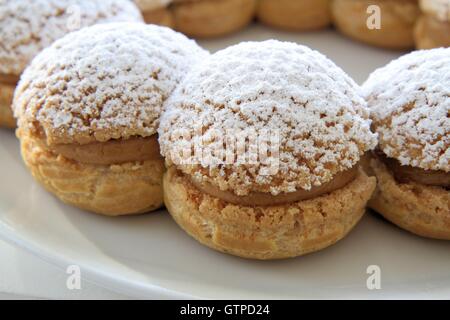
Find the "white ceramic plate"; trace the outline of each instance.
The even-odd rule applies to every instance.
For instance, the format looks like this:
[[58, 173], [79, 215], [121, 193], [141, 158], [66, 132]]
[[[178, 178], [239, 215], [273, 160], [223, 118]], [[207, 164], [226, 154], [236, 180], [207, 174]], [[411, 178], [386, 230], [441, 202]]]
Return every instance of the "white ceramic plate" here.
[[[290, 260], [270, 262], [249, 261], [221, 254], [202, 246], [182, 232], [164, 211], [143, 216], [122, 218], [109, 218], [93, 215], [64, 205], [35, 183], [21, 161], [17, 141], [11, 132], [0, 129], [0, 236], [63, 268], [73, 264], [80, 265], [84, 277], [98, 284], [121, 293], [142, 298], [327, 298], [450, 298], [450, 242], [427, 240], [409, 234], [372, 215], [368, 214], [349, 236], [334, 246], [318, 253]], [[325, 53], [360, 83], [373, 70], [401, 54], [372, 48], [352, 42], [331, 31], [305, 34], [281, 33], [258, 26], [254, 26], [238, 35], [219, 40], [201, 42], [206, 48], [216, 50], [241, 41], [273, 38], [304, 43]], [[366, 284], [368, 276], [366, 270], [371, 264], [381, 268], [381, 290], [368, 290]]]

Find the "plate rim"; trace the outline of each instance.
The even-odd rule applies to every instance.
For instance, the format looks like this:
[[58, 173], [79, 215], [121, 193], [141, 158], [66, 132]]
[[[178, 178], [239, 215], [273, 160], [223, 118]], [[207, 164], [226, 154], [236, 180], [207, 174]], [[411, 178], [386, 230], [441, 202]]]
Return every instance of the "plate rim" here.
[[151, 299], [166, 300], [170, 299], [185, 300], [196, 300], [204, 298], [170, 289], [149, 283], [144, 284], [134, 280], [126, 280], [118, 274], [114, 275], [102, 272], [92, 267], [79, 262], [75, 262], [68, 257], [61, 254], [55, 253], [38, 245], [32, 243], [23, 237], [17, 235], [17, 232], [11, 231], [7, 224], [0, 220], [0, 239], [12, 245], [25, 250], [37, 258], [53, 265], [64, 271], [64, 266], [73, 265], [78, 265], [84, 273], [84, 276], [88, 281], [101, 287], [119, 294], [123, 294], [131, 298], [142, 299]]
[[[34, 244], [10, 228], [5, 222], [0, 219], [0, 240], [4, 240], [8, 243], [25, 250], [37, 258], [53, 265], [64, 271], [66, 265], [78, 265], [82, 270], [86, 280], [103, 288], [128, 297], [133, 299], [166, 300], [206, 300], [211, 298], [204, 297], [178, 291], [149, 283], [144, 283], [134, 280], [127, 280], [118, 273], [112, 274], [108, 274], [86, 264], [75, 262], [70, 258], [63, 254], [57, 253], [45, 248], [42, 245]], [[288, 298], [287, 300], [375, 300], [383, 299], [390, 300], [404, 299], [409, 300], [424, 299], [422, 300], [437, 299], [446, 299], [450, 298], [450, 287], [444, 288], [423, 289], [421, 293], [417, 292], [418, 290], [411, 291], [381, 292], [375, 296], [369, 296], [369, 294], [359, 295], [359, 293], [342, 295], [342, 297], [324, 296], [317, 298], [308, 297], [304, 295], [297, 298]], [[276, 298], [272, 297], [273, 300], [281, 300], [284, 298]]]

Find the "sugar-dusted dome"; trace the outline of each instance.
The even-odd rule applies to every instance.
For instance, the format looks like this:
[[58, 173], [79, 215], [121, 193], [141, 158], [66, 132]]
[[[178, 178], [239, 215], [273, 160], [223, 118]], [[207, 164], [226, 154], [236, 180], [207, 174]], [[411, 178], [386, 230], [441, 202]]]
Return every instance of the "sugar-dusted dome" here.
[[138, 23], [112, 23], [93, 26], [70, 34], [59, 40], [36, 57], [24, 73], [16, 91], [13, 107], [20, 128], [45, 136], [48, 144], [71, 143], [86, 143], [139, 136], [150, 136], [155, 134], [164, 102], [193, 65], [199, 60], [207, 56], [207, 52], [200, 48], [195, 42], [168, 28]]
[[375, 71], [364, 84], [363, 89], [371, 111], [375, 129], [379, 134], [381, 150], [389, 157], [399, 160], [402, 165], [407, 165], [428, 170], [442, 170], [446, 172], [450, 172], [450, 48], [418, 51], [406, 55]]
[[[334, 175], [355, 165], [363, 153], [376, 146], [376, 136], [370, 132], [370, 123], [364, 101], [359, 94], [359, 86], [339, 68], [322, 54], [300, 45], [271, 40], [263, 42], [249, 42], [230, 47], [215, 54], [211, 58], [197, 66], [185, 79], [169, 100], [167, 111], [161, 121], [159, 132], [162, 151], [169, 164], [174, 163], [185, 173], [196, 179], [213, 184], [223, 190], [231, 190], [240, 196], [253, 192], [270, 192], [275, 195], [284, 192], [292, 192], [298, 189], [308, 189], [330, 181]], [[220, 148], [223, 141], [213, 138], [253, 130], [259, 134], [279, 135], [279, 155], [273, 161], [244, 164], [217, 163], [194, 153], [188, 163], [177, 161], [177, 155], [191, 143], [193, 147], [204, 146]], [[268, 174], [267, 165], [272, 166], [277, 161], [277, 174]], [[182, 131], [191, 131], [188, 136]]]
[[24, 0], [0, 0], [0, 52], [0, 74], [20, 75], [28, 64], [43, 48], [47, 47], [53, 42], [68, 33], [84, 27], [99, 23], [114, 22], [142, 22], [142, 17], [137, 7], [129, 0]]

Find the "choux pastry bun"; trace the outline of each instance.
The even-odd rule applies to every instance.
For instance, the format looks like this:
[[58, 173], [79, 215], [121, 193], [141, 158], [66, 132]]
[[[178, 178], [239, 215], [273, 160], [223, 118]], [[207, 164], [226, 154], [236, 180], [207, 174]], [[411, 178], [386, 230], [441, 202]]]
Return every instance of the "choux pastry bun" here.
[[374, 72], [363, 86], [363, 91], [370, 107], [374, 130], [379, 134], [379, 146], [370, 163], [372, 173], [378, 178], [378, 186], [369, 206], [399, 227], [421, 236], [432, 238], [450, 240], [450, 109], [450, 48], [415, 51]]
[[173, 0], [172, 10], [175, 22], [175, 28], [179, 31], [189, 36], [201, 38], [217, 37], [231, 33], [241, 29], [250, 23], [254, 18], [256, 7], [256, 0]]
[[298, 31], [311, 30], [325, 28], [331, 24], [330, 0], [298, 0], [294, 1], [290, 0], [260, 0], [257, 9], [257, 16], [260, 21], [270, 26], [283, 29]]
[[450, 0], [420, 0], [420, 6], [423, 12], [416, 26], [415, 33], [416, 47], [419, 49], [428, 49], [440, 47], [450, 47]]
[[[332, 0], [332, 12], [334, 23], [339, 30], [344, 34], [356, 40], [372, 45], [392, 49], [408, 49], [414, 47], [414, 27], [420, 12], [418, 5], [417, 0]], [[369, 6], [376, 6], [380, 9], [379, 14], [380, 21], [379, 29], [367, 23], [371, 20], [372, 11], [368, 12]]]
[[197, 38], [206, 38], [222, 36], [240, 30], [253, 20], [255, 13], [257, 0], [134, 0], [142, 10], [146, 22], [151, 23], [168, 26], [177, 30], [189, 36]]
[[89, 27], [65, 36], [40, 53], [23, 74], [16, 90], [13, 107], [18, 123], [17, 134], [20, 140], [23, 159], [34, 177], [47, 189], [68, 204], [100, 214], [115, 216], [148, 212], [160, 208], [163, 204], [162, 177], [164, 169], [164, 161], [160, 155], [156, 132], [165, 101], [193, 64], [208, 54], [185, 36], [167, 28], [139, 23], [112, 23]]
[[30, 61], [44, 48], [49, 46], [52, 42], [70, 32], [83, 27], [99, 23], [126, 21], [133, 22], [142, 22], [142, 17], [136, 6], [128, 0], [94, 0], [90, 1], [74, 0], [37, 0], [33, 1], [23, 0], [6, 0], [0, 2], [0, 126], [14, 128], [16, 124], [11, 108], [13, 94], [21, 74]]
[[174, 20], [172, 12], [169, 7], [169, 5], [173, 0], [134, 0], [134, 1], [141, 11], [144, 19], [146, 23], [160, 25], [169, 27], [174, 29]]
[[264, 42], [246, 42], [220, 51], [194, 68], [170, 98], [158, 131], [162, 155], [166, 157], [167, 172], [164, 177], [164, 196], [166, 207], [177, 223], [189, 234], [202, 243], [214, 249], [237, 256], [256, 259], [278, 259], [299, 256], [328, 247], [344, 237], [360, 219], [377, 183], [358, 168], [361, 156], [377, 145], [376, 135], [370, 132], [370, 122], [364, 101], [359, 94], [359, 87], [340, 69], [324, 56], [303, 46], [271, 40]]

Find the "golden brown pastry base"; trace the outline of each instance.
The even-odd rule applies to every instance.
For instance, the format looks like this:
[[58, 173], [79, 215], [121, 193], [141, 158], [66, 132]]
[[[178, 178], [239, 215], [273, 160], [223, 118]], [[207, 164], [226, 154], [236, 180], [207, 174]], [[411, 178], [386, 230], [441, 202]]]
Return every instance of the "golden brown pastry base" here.
[[429, 49], [441, 47], [450, 47], [450, 22], [444, 22], [425, 15], [423, 15], [419, 20], [416, 26], [415, 33], [416, 47], [419, 49]]
[[[332, 13], [334, 22], [337, 28], [344, 34], [351, 38], [376, 46], [393, 49], [406, 49], [414, 47], [414, 27], [420, 11], [416, 0], [334, 0], [332, 3]], [[378, 5], [381, 9], [381, 29], [370, 30], [367, 26], [367, 20], [370, 15], [366, 12], [369, 5]]]
[[427, 186], [415, 183], [398, 183], [388, 169], [380, 160], [373, 158], [371, 161], [371, 168], [378, 181], [378, 187], [369, 203], [369, 206], [390, 221], [400, 227], [408, 231], [421, 236], [438, 239], [450, 240], [450, 192], [444, 188], [438, 187]]
[[217, 37], [231, 33], [241, 29], [251, 22], [254, 17], [256, 6], [256, 0], [202, 0], [198, 1], [188, 1], [173, 4], [172, 9], [175, 22], [175, 29], [189, 36], [201, 38]]
[[257, 16], [260, 21], [270, 26], [283, 29], [298, 31], [303, 31], [324, 28], [331, 24], [330, 4], [330, 0], [260, 0], [257, 11]]
[[167, 8], [158, 8], [160, 9], [151, 10], [142, 12], [144, 19], [145, 22], [149, 24], [153, 24], [174, 28], [175, 25], [173, 15], [171, 11]]
[[34, 177], [38, 181], [49, 191], [66, 203], [86, 210], [105, 215], [114, 216], [144, 213], [163, 207], [162, 175], [164, 171], [164, 163], [162, 159], [139, 162], [131, 162], [118, 165], [96, 165], [79, 163], [54, 154], [41, 147], [35, 138], [23, 133], [20, 135], [22, 155], [25, 162]]
[[9, 84], [5, 84], [0, 82], [0, 127], [12, 128], [16, 128], [16, 121], [13, 116], [13, 112], [11, 107], [14, 95], [15, 85]]
[[174, 168], [170, 167], [164, 177], [164, 197], [166, 206], [176, 222], [189, 234], [203, 244], [219, 251], [246, 258], [266, 260], [271, 259], [279, 259], [299, 256], [326, 248], [346, 236], [364, 214], [366, 204], [375, 189], [376, 183], [375, 178], [369, 178], [361, 170], [355, 180], [343, 188], [324, 196], [313, 199], [280, 206], [256, 207], [233, 205], [200, 192], [190, 183], [188, 178]]

